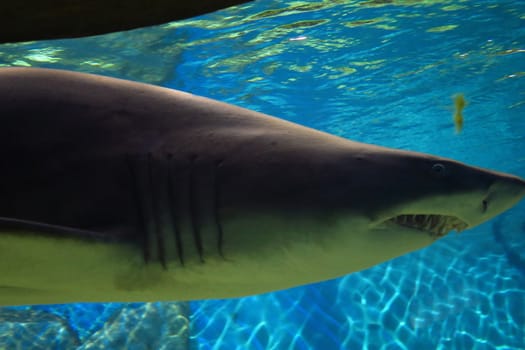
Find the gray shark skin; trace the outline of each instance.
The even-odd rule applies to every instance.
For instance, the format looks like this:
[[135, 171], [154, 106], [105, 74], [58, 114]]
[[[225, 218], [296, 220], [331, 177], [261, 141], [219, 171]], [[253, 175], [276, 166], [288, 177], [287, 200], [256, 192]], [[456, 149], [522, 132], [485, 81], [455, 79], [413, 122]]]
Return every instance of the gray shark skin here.
[[198, 16], [232, 6], [247, 2], [251, 0], [209, 0], [187, 1], [161, 0], [130, 0], [126, 1], [116, 0], [56, 0], [52, 1], [30, 0], [25, 0], [20, 2], [7, 1], [2, 3], [2, 11], [0, 11], [0, 43], [9, 43], [50, 39], [72, 38], [97, 35], [166, 23], [172, 21]]
[[184, 300], [236, 297], [272, 291], [334, 278], [381, 263], [428, 245], [451, 230], [461, 231], [475, 226], [514, 206], [525, 194], [525, 181], [515, 176], [465, 165], [456, 161], [420, 153], [391, 149], [347, 140], [263, 114], [174, 90], [106, 77], [55, 70], [28, 68], [1, 68], [0, 73], [0, 160], [0, 305], [84, 302]]

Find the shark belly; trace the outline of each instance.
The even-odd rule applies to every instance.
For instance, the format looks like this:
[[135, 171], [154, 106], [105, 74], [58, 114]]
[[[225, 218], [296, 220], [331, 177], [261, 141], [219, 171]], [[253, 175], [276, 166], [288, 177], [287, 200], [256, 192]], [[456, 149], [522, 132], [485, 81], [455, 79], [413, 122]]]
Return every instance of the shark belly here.
[[187, 256], [183, 266], [177, 259], [170, 259], [164, 267], [157, 262], [145, 263], [139, 249], [132, 244], [102, 242], [29, 233], [2, 233], [0, 248], [2, 255], [0, 293], [0, 305], [49, 304], [75, 302], [135, 302], [212, 299], [217, 298], [232, 298], [280, 290], [339, 277], [350, 272], [361, 270], [431, 244], [433, 239], [414, 231], [394, 232], [383, 227], [373, 227], [360, 220], [333, 220], [322, 227], [307, 220], [293, 221], [255, 215], [225, 223], [224, 228], [228, 235], [220, 254], [214, 246], [212, 235], [206, 237], [204, 256]]

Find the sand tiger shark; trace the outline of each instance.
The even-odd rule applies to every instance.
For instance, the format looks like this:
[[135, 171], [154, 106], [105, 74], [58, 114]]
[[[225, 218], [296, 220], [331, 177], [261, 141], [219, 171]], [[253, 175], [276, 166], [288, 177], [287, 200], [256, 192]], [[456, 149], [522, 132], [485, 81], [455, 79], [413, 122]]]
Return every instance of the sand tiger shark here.
[[32, 0], [22, 1], [3, 1], [0, 13], [0, 43], [81, 37], [97, 35], [155, 25], [205, 14], [228, 7], [245, 3], [251, 0], [205, 0], [191, 1], [169, 0], [56, 0], [52, 1]]
[[429, 245], [450, 231], [461, 231], [478, 225], [515, 205], [525, 194], [525, 181], [516, 176], [470, 166], [447, 158], [355, 142], [257, 112], [175, 90], [113, 78], [56, 70], [29, 68], [1, 68], [0, 81], [0, 305], [82, 302], [189, 300], [237, 297], [278, 290], [339, 277], [380, 263]]

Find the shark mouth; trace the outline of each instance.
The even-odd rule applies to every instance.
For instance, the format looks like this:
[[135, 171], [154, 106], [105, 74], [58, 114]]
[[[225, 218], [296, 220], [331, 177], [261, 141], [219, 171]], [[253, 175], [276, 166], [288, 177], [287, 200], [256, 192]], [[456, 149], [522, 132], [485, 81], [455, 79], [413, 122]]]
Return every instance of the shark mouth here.
[[392, 223], [402, 226], [420, 230], [426, 232], [435, 237], [441, 237], [447, 234], [452, 230], [456, 230], [458, 233], [468, 228], [468, 224], [458, 218], [453, 216], [428, 214], [409, 215], [403, 214], [391, 218], [386, 221]]

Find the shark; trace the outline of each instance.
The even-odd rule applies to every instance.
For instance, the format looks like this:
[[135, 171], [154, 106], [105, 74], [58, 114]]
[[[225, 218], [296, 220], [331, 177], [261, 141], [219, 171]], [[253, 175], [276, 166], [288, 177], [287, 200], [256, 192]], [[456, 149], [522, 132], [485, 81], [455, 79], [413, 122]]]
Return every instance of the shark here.
[[0, 76], [0, 256], [0, 305], [12, 305], [90, 302], [179, 301], [238, 297], [269, 292], [336, 278], [375, 265], [428, 246], [451, 231], [461, 231], [475, 227], [516, 205], [525, 195], [525, 180], [517, 176], [468, 165], [438, 156], [356, 142], [233, 105], [166, 88], [114, 78], [60, 70], [31, 68], [0, 68]]
[[92, 0], [88, 1], [80, 0], [56, 1], [26, 0], [20, 3], [4, 2], [0, 16], [0, 43], [12, 43], [28, 41], [74, 38], [98, 35], [162, 24], [172, 21], [194, 17], [245, 3], [252, 0], [202, 0], [191, 2], [186, 1], [158, 0], [153, 1], [143, 0], [122, 1], [118, 0]]

